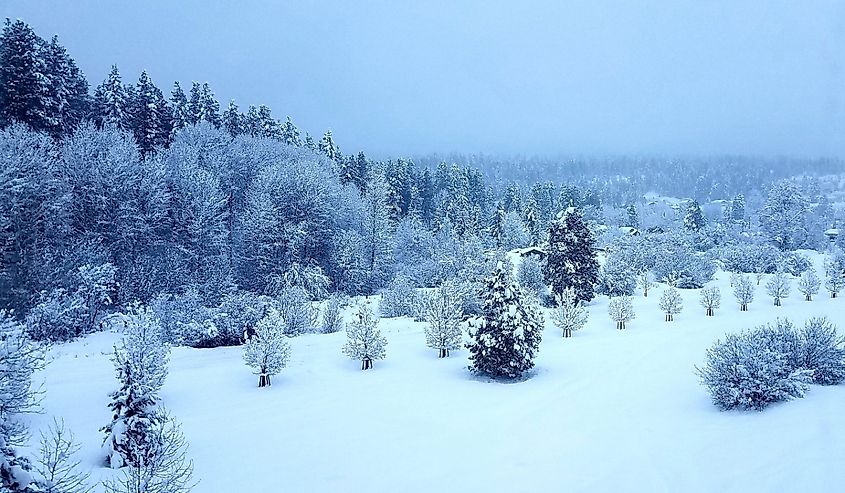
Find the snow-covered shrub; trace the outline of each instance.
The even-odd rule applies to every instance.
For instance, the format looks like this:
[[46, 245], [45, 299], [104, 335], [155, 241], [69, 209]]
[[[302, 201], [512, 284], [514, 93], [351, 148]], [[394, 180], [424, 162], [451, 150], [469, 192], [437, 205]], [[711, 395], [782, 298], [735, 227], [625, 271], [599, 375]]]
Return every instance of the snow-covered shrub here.
[[26, 320], [27, 331], [30, 337], [38, 341], [51, 341], [55, 342], [71, 340], [81, 333], [82, 316], [81, 311], [81, 300], [73, 294], [69, 294], [62, 288], [58, 288], [48, 293], [42, 291], [38, 302], [27, 315]]
[[426, 342], [429, 348], [438, 349], [440, 358], [448, 357], [451, 350], [459, 349], [462, 342], [462, 334], [460, 323], [463, 317], [460, 298], [453, 284], [445, 283], [430, 293], [423, 295], [421, 302], [421, 314], [427, 325], [425, 330]]
[[617, 329], [622, 330], [626, 328], [626, 323], [635, 318], [635, 314], [631, 297], [627, 296], [623, 296], [619, 297], [611, 298], [608, 304], [608, 313], [611, 319], [616, 322]]
[[806, 301], [812, 301], [812, 297], [819, 292], [821, 282], [815, 270], [811, 268], [802, 273], [797, 285], [799, 290], [804, 296]]
[[719, 308], [721, 300], [721, 293], [718, 287], [706, 287], [701, 290], [700, 297], [700, 304], [706, 309], [706, 316], [714, 316], [715, 309]]
[[342, 304], [340, 298], [337, 296], [330, 296], [326, 302], [322, 314], [322, 324], [321, 329], [322, 333], [333, 333], [342, 330], [344, 326], [341, 310]]
[[196, 484], [192, 479], [193, 465], [187, 456], [188, 445], [179, 426], [167, 412], [158, 410], [157, 415], [148, 432], [149, 439], [142, 441], [136, 436], [129, 436], [127, 442], [128, 449], [140, 452], [152, 448], [147, 455], [147, 460], [126, 466], [121, 477], [108, 480], [104, 482], [106, 493], [189, 493]]
[[654, 266], [654, 273], [656, 278], [675, 287], [685, 289], [695, 289], [703, 287], [706, 283], [712, 280], [716, 270], [714, 263], [703, 254], [699, 254], [687, 247], [675, 247], [659, 251]]
[[659, 302], [659, 306], [665, 315], [665, 321], [669, 322], [673, 321], [675, 315], [681, 312], [683, 308], [682, 300], [679, 292], [674, 286], [668, 286], [661, 295]]
[[400, 317], [406, 316], [413, 317], [417, 306], [417, 294], [409, 278], [403, 275], [397, 275], [388, 287], [383, 291], [381, 300], [379, 304], [379, 310], [381, 317], [385, 318]]
[[310, 300], [320, 300], [325, 299], [328, 295], [328, 289], [331, 283], [330, 279], [324, 274], [323, 270], [319, 266], [311, 264], [304, 266], [298, 263], [293, 263], [288, 268], [280, 279], [271, 279], [268, 291], [271, 295], [278, 296], [287, 288], [300, 288], [304, 290]]
[[801, 351], [799, 357], [799, 366], [813, 372], [812, 378], [814, 383], [825, 385], [832, 385], [837, 384], [845, 380], [845, 340], [837, 334], [836, 328], [825, 318], [810, 318], [799, 332], [801, 343]]
[[633, 295], [637, 284], [636, 273], [623, 256], [618, 253], [612, 253], [607, 258], [600, 271], [597, 293], [607, 295], [612, 297], [619, 296], [629, 296]]
[[724, 270], [733, 272], [744, 273], [773, 273], [777, 270], [782, 258], [782, 252], [772, 245], [768, 244], [742, 244], [721, 247], [713, 251], [713, 255], [722, 263]]
[[790, 281], [785, 272], [779, 271], [766, 283], [767, 294], [773, 298], [775, 306], [781, 306], [781, 300], [789, 296], [791, 289]]
[[809, 258], [804, 255], [794, 252], [787, 252], [782, 255], [779, 269], [784, 271], [794, 276], [800, 276], [805, 272], [813, 268]]
[[374, 360], [379, 360], [385, 358], [387, 341], [382, 335], [378, 327], [378, 319], [370, 308], [362, 305], [346, 329], [347, 335], [347, 342], [343, 349], [343, 353], [353, 360], [361, 360], [363, 370], [372, 369]]
[[167, 376], [170, 348], [163, 338], [163, 330], [153, 311], [146, 307], [132, 303], [127, 311], [112, 319], [112, 323], [123, 330], [124, 334], [121, 345], [114, 348], [113, 360], [116, 370], [116, 375], [121, 388], [110, 395], [112, 401], [108, 407], [113, 413], [112, 422], [102, 430], [106, 435], [103, 446], [107, 466], [120, 468], [126, 465], [138, 465], [151, 459], [158, 445], [153, 442], [150, 430], [157, 425], [158, 412], [155, 407], [159, 399], [158, 394]]
[[491, 276], [487, 278], [483, 295], [482, 315], [479, 324], [471, 327], [470, 332], [471, 341], [467, 346], [470, 352], [471, 370], [476, 373], [496, 378], [517, 378], [534, 366], [533, 359], [539, 347], [542, 334], [543, 319], [536, 302], [514, 283], [509, 272], [502, 262], [499, 262]]
[[695, 369], [702, 382], [708, 389], [714, 402], [722, 411], [736, 408], [761, 410], [773, 402], [781, 401], [803, 396], [812, 380], [812, 371], [801, 368], [793, 368], [789, 360], [789, 355], [770, 345], [771, 338], [759, 328], [749, 331], [727, 335], [724, 341], [718, 341], [707, 350], [705, 366]]
[[521, 287], [534, 295], [539, 297], [546, 288], [543, 276], [541, 262], [533, 256], [529, 256], [522, 259], [517, 269], [517, 280]]
[[162, 329], [162, 336], [166, 342], [177, 345], [198, 346], [217, 335], [215, 311], [205, 306], [202, 298], [196, 288], [191, 287], [182, 294], [160, 294], [150, 301], [150, 306]]
[[244, 339], [244, 334], [247, 329], [254, 329], [259, 320], [264, 316], [271, 307], [277, 307], [277, 302], [269, 296], [259, 295], [246, 291], [239, 291], [224, 295], [214, 315], [214, 320], [217, 330], [217, 337], [206, 342], [205, 347], [239, 345]]
[[733, 292], [736, 299], [740, 306], [740, 311], [748, 311], [748, 304], [754, 301], [755, 287], [750, 277], [744, 274], [737, 276], [734, 282]]
[[460, 299], [461, 311], [465, 317], [476, 315], [480, 315], [482, 310], [482, 298], [483, 284], [471, 279], [466, 279], [454, 278], [446, 281], [454, 287], [456, 295]]
[[824, 264], [825, 274], [825, 287], [831, 294], [831, 298], [837, 298], [839, 293], [845, 286], [845, 255], [840, 251], [836, 251], [827, 257]]
[[110, 263], [95, 265], [88, 264], [78, 267], [76, 274], [77, 286], [75, 296], [81, 303], [80, 309], [81, 313], [79, 333], [84, 334], [92, 332], [96, 329], [106, 309], [113, 305], [118, 286], [115, 280], [116, 270], [115, 266]]
[[276, 308], [270, 307], [265, 316], [261, 318], [255, 326], [255, 336], [250, 338], [245, 342], [243, 356], [247, 365], [253, 368], [255, 372], [259, 377], [259, 387], [271, 386], [271, 376], [276, 374], [286, 366], [289, 357], [290, 347], [286, 340], [286, 322], [281, 313]]
[[557, 304], [552, 313], [552, 319], [554, 323], [562, 332], [563, 337], [571, 337], [573, 331], [581, 330], [586, 324], [588, 320], [589, 314], [582, 302], [578, 300], [572, 288], [568, 288], [563, 291], [562, 295], [558, 297]]
[[290, 287], [283, 290], [278, 297], [277, 309], [281, 315], [283, 322], [283, 333], [288, 336], [293, 336], [316, 331], [319, 325], [319, 310], [313, 306], [307, 293], [301, 288]]
[[17, 456], [16, 447], [24, 445], [27, 437], [26, 422], [20, 416], [37, 411], [38, 402], [36, 392], [32, 385], [32, 374], [43, 366], [43, 356], [38, 348], [30, 342], [22, 325], [15, 320], [11, 312], [0, 309], [0, 491], [26, 491], [32, 480], [29, 462], [24, 458]]

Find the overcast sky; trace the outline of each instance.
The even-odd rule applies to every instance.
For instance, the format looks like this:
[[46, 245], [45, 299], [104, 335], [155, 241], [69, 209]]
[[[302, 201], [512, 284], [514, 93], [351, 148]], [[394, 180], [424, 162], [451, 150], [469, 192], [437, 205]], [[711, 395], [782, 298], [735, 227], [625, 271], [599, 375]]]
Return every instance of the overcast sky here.
[[250, 104], [268, 104], [278, 119], [290, 115], [300, 128], [318, 135], [330, 127], [343, 151], [400, 154], [453, 151], [540, 154], [667, 154], [845, 155], [845, 1], [762, 1], [727, 0], [603, 1], [341, 1], [296, 2], [183, 0], [109, 1], [0, 0], [1, 15], [28, 21], [43, 38], [57, 33], [94, 86], [104, 78], [111, 64], [118, 64], [125, 80], [135, 81], [143, 68], [167, 94], [173, 82], [209, 81], [223, 107], [233, 98], [244, 109]]

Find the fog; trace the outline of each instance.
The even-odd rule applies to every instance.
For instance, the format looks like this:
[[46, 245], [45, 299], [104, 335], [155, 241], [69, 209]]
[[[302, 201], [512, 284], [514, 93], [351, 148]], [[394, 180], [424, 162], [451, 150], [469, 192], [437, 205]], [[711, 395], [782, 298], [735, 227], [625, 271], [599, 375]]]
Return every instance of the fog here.
[[196, 0], [128, 2], [2, 0], [2, 15], [27, 21], [44, 38], [56, 33], [95, 86], [116, 63], [127, 81], [135, 81], [143, 68], [166, 94], [174, 81], [209, 81], [223, 107], [233, 98], [244, 111], [249, 104], [268, 104], [278, 119], [290, 115], [300, 128], [316, 135], [331, 127], [342, 151], [408, 155], [431, 152], [471, 152], [545, 154], [662, 154], [845, 155], [845, 1], [664, 1], [642, 2], [554, 1], [532, 2], [469, 1], [266, 2], [244, 1], [218, 3]]

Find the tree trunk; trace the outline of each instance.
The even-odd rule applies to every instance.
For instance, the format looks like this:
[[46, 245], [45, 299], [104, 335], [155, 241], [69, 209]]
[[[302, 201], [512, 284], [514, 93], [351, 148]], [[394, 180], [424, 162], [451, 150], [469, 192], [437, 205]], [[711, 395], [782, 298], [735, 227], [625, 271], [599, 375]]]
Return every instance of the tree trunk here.
[[809, 294], [807, 294], [806, 297], [806, 301], [812, 301], [812, 296]]
[[775, 298], [774, 301], [774, 306], [781, 306], [781, 302], [780, 298]]
[[363, 363], [362, 370], [372, 369], [372, 360], [368, 357], [366, 358], [364, 358]]
[[747, 311], [747, 304], [741, 304], [740, 309], [740, 311]]
[[564, 329], [563, 337], [567, 338], [570, 337], [571, 337], [571, 329], [567, 328], [568, 329]]
[[270, 376], [266, 374], [261, 374], [259, 377], [259, 388], [265, 387], [271, 385]]
[[706, 316], [712, 316], [714, 315], [714, 311], [713, 308], [709, 308], [709, 306], [706, 311]]
[[837, 293], [835, 292], [832, 293], [832, 298], [837, 298]]

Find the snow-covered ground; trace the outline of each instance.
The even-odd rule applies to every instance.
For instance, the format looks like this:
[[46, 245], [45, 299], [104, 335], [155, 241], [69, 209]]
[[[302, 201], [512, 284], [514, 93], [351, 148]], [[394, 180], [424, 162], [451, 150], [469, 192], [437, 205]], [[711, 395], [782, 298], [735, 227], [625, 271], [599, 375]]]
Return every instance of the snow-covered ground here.
[[[714, 340], [727, 333], [788, 316], [799, 324], [811, 316], [827, 316], [845, 331], [845, 299], [829, 299], [825, 293], [806, 303], [795, 289], [781, 307], [774, 307], [761, 284], [749, 312], [740, 313], [728, 286], [728, 275], [720, 272], [714, 284], [722, 287], [722, 306], [713, 317], [705, 317], [696, 290], [683, 290], [685, 308], [673, 323], [665, 323], [657, 305], [661, 287], [635, 299], [636, 319], [620, 332], [606, 314], [607, 299], [603, 296], [591, 303], [589, 325], [570, 339], [562, 339], [548, 319], [533, 378], [517, 383], [494, 383], [469, 375], [466, 350], [442, 361], [424, 343], [423, 324], [406, 319], [381, 320], [381, 327], [388, 339], [387, 360], [376, 362], [374, 371], [360, 372], [360, 363], [346, 359], [340, 352], [345, 334], [309, 335], [292, 339], [292, 360], [270, 389], [257, 389], [257, 379], [243, 363], [241, 348], [174, 349], [162, 403], [183, 423], [201, 492], [234, 492], [597, 491], [772, 492], [845, 490], [841, 468], [845, 461], [845, 387], [813, 387], [805, 398], [775, 405], [762, 412], [719, 412], [693, 372]], [[82, 461], [98, 479], [113, 473], [100, 467], [101, 427], [109, 422], [108, 393], [117, 387], [109, 354], [117, 334], [97, 334], [53, 350], [54, 359], [43, 375], [47, 391], [43, 415], [32, 416], [35, 437], [55, 416], [63, 419], [82, 444]]]

